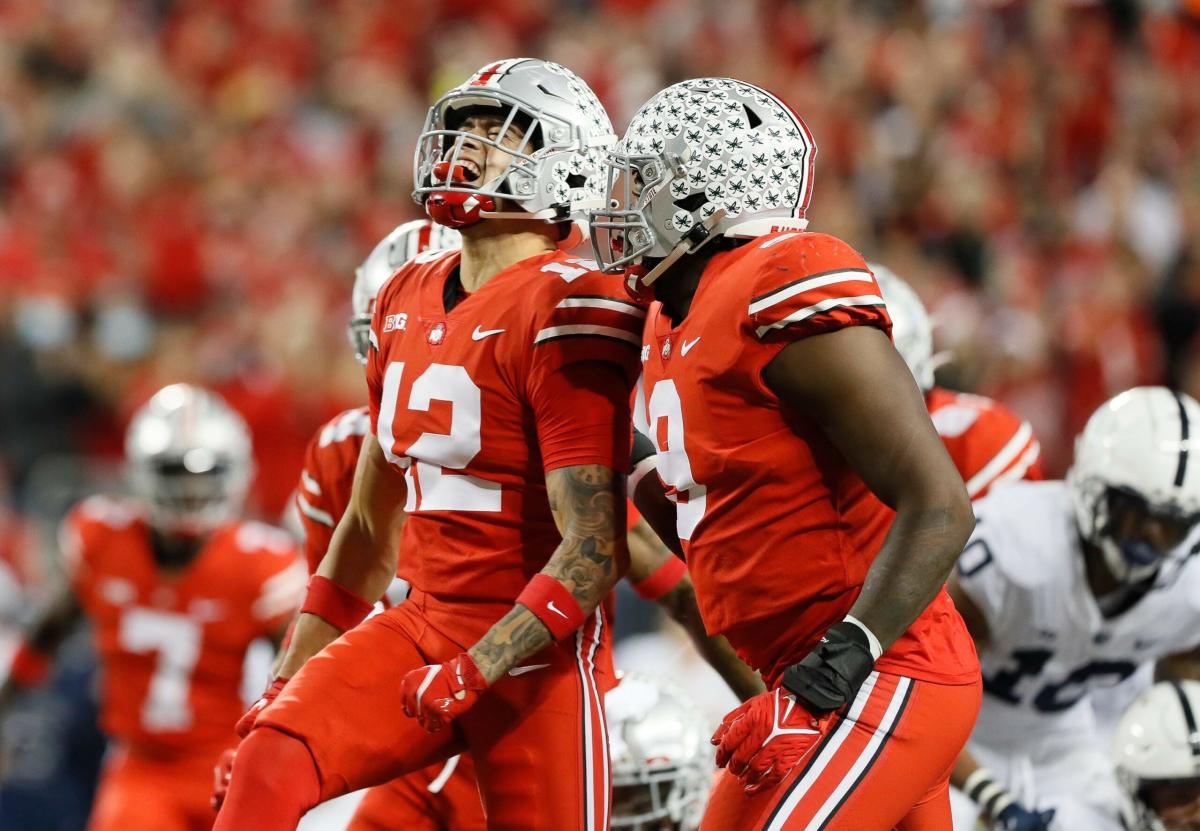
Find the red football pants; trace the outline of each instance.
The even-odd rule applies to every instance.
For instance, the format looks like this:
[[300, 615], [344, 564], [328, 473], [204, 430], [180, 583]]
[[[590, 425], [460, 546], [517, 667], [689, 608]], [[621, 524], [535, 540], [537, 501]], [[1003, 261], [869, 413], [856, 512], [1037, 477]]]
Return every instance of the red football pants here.
[[368, 790], [345, 831], [392, 831], [399, 828], [408, 831], [487, 831], [473, 764], [469, 755], [459, 755], [445, 762], [399, 778]]
[[400, 681], [409, 670], [449, 660], [467, 648], [511, 607], [492, 604], [446, 604], [415, 590], [406, 602], [364, 622], [311, 659], [256, 721], [256, 727], [271, 726], [304, 742], [316, 765], [322, 801], [360, 788], [379, 785], [466, 751], [472, 754], [490, 831], [561, 831], [565, 829], [607, 829], [610, 795], [607, 735], [602, 696], [612, 687], [611, 640], [604, 615], [597, 610], [574, 636], [535, 655], [490, 688], [452, 727], [430, 734], [401, 710]]
[[139, 755], [122, 747], [112, 752], [106, 761], [88, 825], [88, 831], [210, 831], [216, 816], [210, 804], [213, 773], [220, 751], [200, 752], [182, 759], [167, 760]]
[[948, 686], [881, 672], [871, 674], [847, 712], [789, 777], [774, 789], [749, 797], [738, 779], [725, 771], [714, 789], [700, 828], [704, 831], [952, 831], [948, 789], [949, 774], [974, 725], [981, 699], [981, 684]]

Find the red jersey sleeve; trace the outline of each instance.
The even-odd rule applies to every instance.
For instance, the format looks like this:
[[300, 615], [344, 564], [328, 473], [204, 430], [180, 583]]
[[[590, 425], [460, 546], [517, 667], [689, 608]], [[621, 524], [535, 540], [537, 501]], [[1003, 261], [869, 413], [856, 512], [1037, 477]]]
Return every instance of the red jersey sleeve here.
[[264, 636], [276, 634], [295, 614], [303, 598], [307, 579], [307, 574], [300, 553], [290, 537], [284, 531], [256, 522], [247, 522], [238, 527], [235, 534], [235, 544], [243, 556], [249, 557], [244, 569], [251, 575], [253, 598], [250, 605], [250, 613], [256, 629]]
[[875, 326], [890, 334], [891, 323], [875, 279], [860, 254], [847, 244], [831, 235], [787, 231], [752, 244], [758, 246], [753, 264], [752, 289], [748, 314], [754, 336], [765, 343], [785, 343], [851, 326], [864, 325]]
[[646, 308], [632, 301], [625, 293], [620, 277], [587, 270], [589, 262], [572, 260], [552, 263], [562, 268], [563, 285], [552, 292], [535, 318], [532, 331], [531, 362], [528, 384], [531, 390], [542, 383], [547, 375], [571, 364], [586, 361], [608, 363], [617, 368], [628, 381], [627, 398], [640, 371], [640, 357]]
[[625, 375], [610, 364], [594, 361], [574, 363], [548, 375], [534, 388], [531, 399], [544, 469], [548, 471], [573, 465], [592, 464], [604, 465], [621, 472], [626, 470], [630, 456], [632, 434], [628, 384]]
[[306, 447], [304, 464], [295, 496], [297, 507], [305, 533], [304, 554], [309, 573], [314, 573], [329, 546], [333, 531], [349, 503], [357, 460], [363, 439], [370, 426], [366, 407], [343, 412], [320, 428]]
[[965, 483], [971, 500], [983, 498], [994, 485], [1009, 481], [1042, 479], [1040, 445], [1029, 423], [996, 401], [980, 396], [953, 393], [936, 388], [927, 396], [932, 421]]
[[98, 548], [97, 541], [106, 533], [106, 529], [120, 531], [129, 528], [141, 519], [141, 514], [132, 504], [124, 500], [100, 495], [96, 495], [83, 500], [66, 515], [60, 524], [57, 541], [66, 577], [77, 594], [86, 591], [91, 584], [97, 571], [104, 568], [103, 562], [93, 562]]

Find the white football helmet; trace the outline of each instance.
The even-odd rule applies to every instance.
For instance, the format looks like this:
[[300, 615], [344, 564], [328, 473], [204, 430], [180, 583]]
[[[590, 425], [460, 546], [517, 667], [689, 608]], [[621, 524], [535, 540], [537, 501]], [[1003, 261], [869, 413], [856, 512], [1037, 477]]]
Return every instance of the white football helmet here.
[[[562, 65], [538, 59], [522, 58], [497, 61], [483, 67], [464, 83], [445, 94], [429, 109], [414, 158], [414, 198], [436, 222], [456, 228], [473, 224], [483, 217], [535, 218], [558, 223], [582, 217], [584, 211], [603, 205], [605, 197], [604, 155], [616, 139], [610, 120], [597, 96], [583, 80]], [[495, 140], [457, 129], [467, 110], [479, 107], [493, 108], [504, 120], [498, 135], [503, 136], [514, 123], [526, 128], [525, 138], [518, 148], [505, 147]], [[463, 142], [469, 140], [512, 156], [512, 162], [489, 182], [467, 182], [468, 173], [459, 163]], [[516, 212], [497, 212], [498, 199], [510, 200], [523, 210]]]
[[131, 490], [146, 504], [151, 525], [169, 533], [196, 535], [208, 533], [240, 513], [253, 472], [251, 438], [245, 421], [216, 394], [190, 384], [173, 384], [160, 390], [135, 413], [124, 437]]
[[903, 280], [887, 267], [870, 262], [869, 267], [875, 276], [892, 322], [892, 335], [895, 346], [909, 368], [922, 391], [927, 393], [934, 385], [934, 371], [939, 363], [933, 353], [932, 325], [927, 311], [915, 291]]
[[1113, 576], [1128, 583], [1139, 582], [1159, 573], [1167, 560], [1187, 555], [1177, 549], [1166, 556], [1143, 541], [1118, 541], [1113, 537], [1114, 503], [1134, 504], [1165, 522], [1189, 529], [1200, 519], [1200, 405], [1190, 396], [1162, 387], [1137, 387], [1121, 393], [1101, 406], [1092, 416], [1076, 441], [1074, 462], [1066, 477], [1071, 493], [1080, 536], [1100, 549]]
[[[785, 228], [807, 228], [806, 213], [812, 190], [816, 144], [804, 122], [783, 101], [761, 88], [729, 78], [702, 78], [678, 83], [654, 95], [635, 115], [626, 133], [608, 156], [610, 207], [589, 213], [592, 244], [598, 261], [606, 271], [615, 272], [633, 268], [628, 278], [630, 291], [641, 295], [676, 258], [697, 250], [716, 235], [751, 239]], [[645, 258], [661, 259], [653, 269], [636, 268]]]
[[698, 828], [715, 772], [709, 737], [711, 733], [699, 711], [679, 688], [669, 682], [631, 673], [606, 695], [606, 711], [609, 728], [613, 790], [612, 828], [625, 828], [637, 831], [694, 831]]
[[461, 237], [458, 232], [425, 219], [409, 221], [397, 227], [380, 241], [356, 270], [352, 293], [352, 316], [346, 332], [360, 364], [366, 364], [369, 347], [370, 325], [376, 297], [383, 285], [399, 267], [419, 254], [431, 249], [460, 249]]
[[[1177, 682], [1160, 682], [1142, 693], [1129, 707], [1120, 719], [1114, 738], [1113, 751], [1117, 774], [1129, 800], [1131, 831], [1184, 831], [1200, 827], [1200, 682], [1186, 680]], [[1189, 816], [1187, 821], [1173, 819], [1177, 812]]]

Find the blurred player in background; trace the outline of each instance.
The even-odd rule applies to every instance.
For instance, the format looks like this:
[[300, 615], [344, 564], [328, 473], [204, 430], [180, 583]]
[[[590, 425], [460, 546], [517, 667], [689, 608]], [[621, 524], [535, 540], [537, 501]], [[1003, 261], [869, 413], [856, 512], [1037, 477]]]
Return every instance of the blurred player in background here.
[[[1065, 481], [1014, 482], [975, 504], [979, 520], [949, 585], [980, 651], [985, 687], [984, 703], [968, 749], [955, 770], [953, 782], [976, 802], [955, 801], [956, 828], [971, 829], [976, 814], [1002, 829], [1120, 829], [1121, 798], [1106, 739], [1097, 728], [1090, 697], [1091, 689], [1114, 686], [1155, 660], [1160, 674], [1170, 677], [1197, 676], [1200, 639], [1200, 566], [1193, 532], [1200, 517], [1199, 404], [1190, 397], [1161, 387], [1142, 387], [1124, 392], [1095, 411], [1077, 442], [1073, 465]], [[1014, 803], [1020, 811], [1004, 813]]]
[[712, 748], [708, 741], [712, 728], [682, 689], [664, 678], [628, 673], [606, 697], [606, 707], [610, 725], [610, 744], [613, 768], [613, 810], [611, 828], [633, 831], [694, 831], [698, 828], [715, 774]]
[[[615, 137], [596, 95], [570, 70], [541, 60], [513, 59], [487, 65], [432, 106], [415, 157], [416, 196], [436, 221], [461, 230], [463, 250], [422, 254], [390, 278], [376, 301], [367, 371], [373, 432], [364, 440], [350, 501], [310, 589], [285, 660], [234, 766], [229, 793], [216, 825], [220, 829], [291, 829], [310, 806], [359, 787], [377, 784], [470, 750], [491, 828], [604, 828], [609, 822], [610, 773], [602, 697], [613, 682], [605, 597], [626, 569], [625, 476], [630, 456], [630, 400], [645, 309], [624, 299], [620, 281], [559, 250], [584, 209], [603, 204], [603, 151]], [[356, 626], [395, 576], [398, 562], [413, 591], [405, 602]]]
[[1200, 683], [1191, 680], [1159, 682], [1141, 694], [1122, 715], [1113, 741], [1113, 751], [1118, 777], [1126, 799], [1125, 823], [1128, 831], [1200, 831]]
[[715, 736], [718, 765], [725, 767], [705, 814], [706, 829], [949, 829], [946, 773], [970, 732], [979, 700], [978, 666], [970, 641], [942, 585], [974, 521], [963, 484], [932, 426], [921, 395], [887, 335], [890, 325], [877, 285], [863, 259], [840, 239], [804, 232], [816, 150], [807, 128], [786, 105], [762, 89], [730, 79], [707, 78], [674, 85], [644, 104], [610, 158], [613, 207], [591, 213], [593, 248], [608, 270], [629, 269], [629, 289], [661, 300], [649, 313], [642, 352], [650, 434], [658, 448], [658, 473], [675, 501], [677, 529], [709, 631], [725, 634], [743, 659], [761, 671], [772, 689], [729, 714]]
[[91, 496], [65, 518], [60, 543], [70, 584], [30, 629], [5, 682], [2, 698], [43, 679], [56, 646], [81, 613], [91, 620], [102, 670], [101, 719], [111, 744], [88, 831], [202, 831], [214, 823], [209, 799], [213, 760], [237, 740], [231, 728], [243, 707], [239, 691], [248, 646], [262, 636], [279, 642], [303, 595], [304, 569], [291, 539], [279, 529], [237, 519], [252, 475], [250, 438], [243, 420], [214, 393], [182, 383], [160, 389], [134, 416], [125, 438], [132, 497]]
[[982, 498], [995, 485], [1021, 479], [1041, 481], [1040, 446], [1030, 424], [993, 399], [937, 387], [933, 377], [939, 358], [933, 354], [932, 325], [927, 311], [914, 290], [894, 272], [878, 264], [870, 264], [892, 322], [892, 336], [897, 350], [904, 359], [923, 393], [933, 424], [966, 485], [971, 500]]

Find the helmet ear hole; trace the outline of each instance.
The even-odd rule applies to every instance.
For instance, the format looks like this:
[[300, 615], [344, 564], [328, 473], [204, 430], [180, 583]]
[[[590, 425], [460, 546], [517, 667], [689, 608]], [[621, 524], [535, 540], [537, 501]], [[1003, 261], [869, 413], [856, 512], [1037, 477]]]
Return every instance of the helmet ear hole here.
[[758, 114], [747, 105], [743, 104], [743, 108], [750, 129], [754, 129], [760, 125], [762, 121]]

